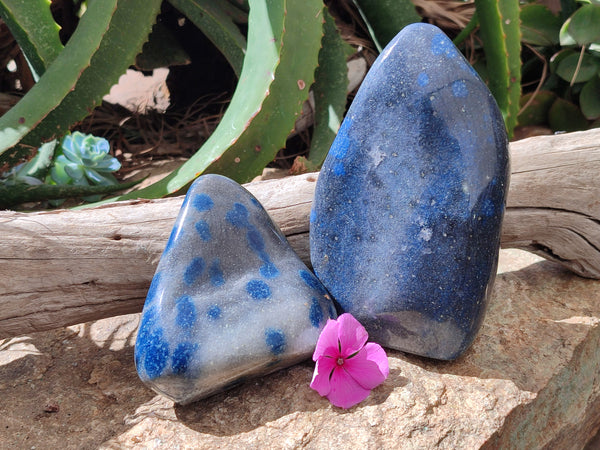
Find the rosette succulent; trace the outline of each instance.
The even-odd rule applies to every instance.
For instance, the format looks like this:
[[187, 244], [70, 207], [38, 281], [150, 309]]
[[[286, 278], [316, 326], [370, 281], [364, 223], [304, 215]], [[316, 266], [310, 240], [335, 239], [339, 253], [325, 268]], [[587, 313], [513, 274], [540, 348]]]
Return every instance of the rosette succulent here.
[[118, 182], [111, 173], [119, 169], [121, 165], [119, 161], [109, 154], [110, 146], [106, 139], [84, 134], [78, 131], [64, 137], [61, 146], [62, 153], [56, 157], [50, 172], [51, 179], [57, 184], [62, 185], [114, 185]]

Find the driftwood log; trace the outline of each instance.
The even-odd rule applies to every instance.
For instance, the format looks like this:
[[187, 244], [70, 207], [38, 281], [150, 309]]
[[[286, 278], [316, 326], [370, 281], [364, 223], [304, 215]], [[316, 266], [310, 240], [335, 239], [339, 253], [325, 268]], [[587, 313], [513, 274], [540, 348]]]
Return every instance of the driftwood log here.
[[[60, 327], [141, 310], [147, 289], [183, 199], [179, 197], [156, 200], [141, 200], [110, 204], [92, 209], [77, 211], [66, 210], [35, 213], [0, 212], [0, 338]], [[600, 278], [600, 129], [583, 132], [530, 138], [512, 143], [510, 147], [512, 175], [502, 236], [502, 247], [523, 248], [558, 262], [585, 278]], [[308, 263], [308, 219], [317, 173], [253, 183], [245, 185], [265, 206], [303, 260]]]

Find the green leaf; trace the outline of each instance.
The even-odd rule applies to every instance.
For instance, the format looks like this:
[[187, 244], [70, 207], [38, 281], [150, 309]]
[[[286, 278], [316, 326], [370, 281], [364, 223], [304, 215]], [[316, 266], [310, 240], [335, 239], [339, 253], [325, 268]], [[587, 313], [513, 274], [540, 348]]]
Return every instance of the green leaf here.
[[515, 125], [516, 127], [521, 91], [520, 30], [519, 21], [519, 5], [518, 0], [501, 0], [497, 1], [481, 0], [475, 0], [476, 9], [480, 25], [480, 32], [483, 43], [487, 66], [487, 71], [489, 79], [489, 87], [496, 100], [503, 115], [509, 136], [512, 136]]
[[226, 6], [231, 7], [228, 3], [222, 0], [218, 1], [206, 0], [169, 0], [170, 3], [181, 12], [199, 28], [211, 41], [220, 51], [225, 57], [238, 77], [240, 76], [246, 48], [246, 41], [239, 29], [234, 23], [231, 15], [229, 15]]
[[571, 21], [571, 17], [563, 23], [559, 32], [559, 41], [561, 46], [565, 47], [572, 46], [576, 46], [577, 44], [576, 40], [572, 37], [569, 31]]
[[536, 93], [529, 93], [522, 96], [521, 101], [521, 107], [527, 106], [518, 114], [518, 123], [520, 126], [539, 125], [548, 124], [548, 113], [557, 96], [554, 92], [548, 91], [540, 91]]
[[579, 98], [581, 110], [587, 119], [592, 120], [600, 118], [600, 77], [594, 77], [584, 85]]
[[371, 36], [380, 52], [395, 36], [404, 27], [412, 23], [421, 22], [422, 18], [417, 14], [415, 6], [411, 0], [355, 0], [360, 12], [368, 26]]
[[65, 133], [72, 124], [84, 118], [95, 107], [132, 62], [146, 40], [161, 4], [161, 0], [102, 0], [88, 3], [88, 7], [73, 35], [65, 47], [38, 82], [23, 98], [0, 119], [0, 166], [4, 163], [8, 165], [26, 157], [43, 142]]
[[588, 122], [576, 105], [562, 98], [558, 98], [549, 110], [549, 125], [553, 131], [562, 131], [569, 132], [587, 129], [588, 125]]
[[577, 10], [570, 19], [570, 23], [568, 26], [568, 34], [580, 45], [585, 45], [596, 42], [596, 43], [600, 42], [600, 5], [586, 4]]
[[0, 185], [0, 209], [8, 209], [23, 203], [70, 198], [75, 198], [98, 194], [106, 194], [113, 193], [117, 191], [127, 189], [141, 182], [138, 180], [136, 181], [107, 186], [106, 185], [88, 186], [64, 185], [51, 185], [47, 184], [35, 185], [30, 185], [23, 183], [10, 186]]
[[346, 61], [346, 56], [349, 45], [345, 43], [339, 34], [334, 20], [325, 7], [324, 12], [325, 20], [321, 51], [319, 52], [318, 67], [315, 73], [315, 83], [313, 87], [313, 92], [315, 100], [315, 110], [314, 114], [315, 122], [308, 159], [304, 163], [307, 170], [311, 171], [320, 168], [338, 131], [346, 107], [348, 80], [348, 67]]
[[528, 4], [521, 7], [520, 17], [521, 21], [522, 41], [533, 45], [546, 46], [551, 46], [559, 43], [559, 34], [562, 24], [560, 17], [552, 13], [546, 6], [537, 4]]
[[147, 42], [143, 45], [142, 52], [136, 56], [135, 64], [138, 69], [143, 70], [152, 70], [157, 68], [181, 65], [186, 65], [190, 63], [190, 57], [173, 35], [165, 26], [160, 23], [156, 23], [153, 27]]
[[248, 181], [260, 172], [283, 145], [308, 94], [308, 89], [314, 78], [322, 32], [322, 2], [318, 0], [297, 1], [265, 0], [251, 0], [250, 5], [248, 46], [241, 75], [232, 99], [218, 127], [195, 155], [170, 175], [148, 187], [116, 198], [120, 200], [132, 198], [155, 198], [165, 196], [179, 191], [204, 172], [222, 173], [240, 182]]
[[38, 153], [18, 171], [18, 176], [28, 176], [43, 180], [45, 177], [51, 165], [56, 147], [58, 143], [58, 140], [53, 140], [44, 144], [38, 149]]
[[576, 52], [572, 52], [566, 55], [561, 59], [556, 68], [556, 72], [564, 81], [575, 83], [588, 81], [597, 74], [600, 69], [600, 60], [587, 53], [580, 54]]
[[50, 0], [0, 0], [0, 16], [9, 28], [37, 75], [41, 76], [62, 50], [63, 48], [59, 38], [59, 27], [54, 21], [50, 11]]

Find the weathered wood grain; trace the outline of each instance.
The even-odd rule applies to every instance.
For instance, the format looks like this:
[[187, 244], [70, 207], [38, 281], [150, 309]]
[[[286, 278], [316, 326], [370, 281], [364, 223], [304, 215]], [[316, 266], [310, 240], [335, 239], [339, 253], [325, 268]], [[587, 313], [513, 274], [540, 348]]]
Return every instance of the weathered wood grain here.
[[[147, 289], [183, 199], [179, 197], [156, 200], [140, 200], [110, 204], [93, 209], [74, 211], [65, 210], [35, 213], [0, 212], [0, 338], [53, 328], [141, 310]], [[502, 237], [502, 246], [526, 249], [556, 261], [585, 277], [600, 278], [600, 129], [583, 132], [531, 138], [511, 144], [512, 176]], [[264, 205], [304, 261], [308, 262], [308, 232], [310, 207], [318, 173], [252, 183], [245, 185]]]

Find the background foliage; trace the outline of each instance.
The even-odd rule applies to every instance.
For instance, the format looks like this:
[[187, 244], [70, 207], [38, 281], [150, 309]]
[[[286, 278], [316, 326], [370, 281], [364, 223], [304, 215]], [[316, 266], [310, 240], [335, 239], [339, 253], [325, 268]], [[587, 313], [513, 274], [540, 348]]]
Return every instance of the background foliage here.
[[[61, 147], [73, 130], [89, 131], [110, 141], [112, 155], [121, 159], [120, 180], [126, 179], [128, 162], [150, 154], [157, 158], [160, 148], [179, 154], [181, 163], [160, 181], [111, 199], [154, 198], [181, 192], [201, 173], [218, 172], [243, 183], [251, 180], [270, 164], [296, 171], [319, 170], [353, 94], [348, 92], [347, 60], [361, 58], [369, 64], [390, 39], [409, 22], [431, 21], [451, 36], [491, 89], [503, 114], [509, 135], [516, 137], [560, 131], [576, 131], [599, 125], [600, 111], [600, 0], [574, 0], [523, 2], [517, 0], [475, 1], [431, 0], [303, 0], [87, 0], [0, 0], [0, 57], [2, 100], [7, 106], [0, 122], [0, 207], [13, 207], [25, 202], [98, 194], [125, 188], [108, 175], [102, 186], [83, 186], [72, 177], [59, 177], [64, 183], [59, 187], [51, 176], [64, 164]], [[169, 67], [171, 105], [165, 113], [131, 114], [102, 103], [102, 99], [128, 67], [147, 72], [160, 67]], [[81, 173], [95, 173], [90, 159], [81, 158], [76, 161]], [[301, 116], [309, 126], [299, 126]]]

